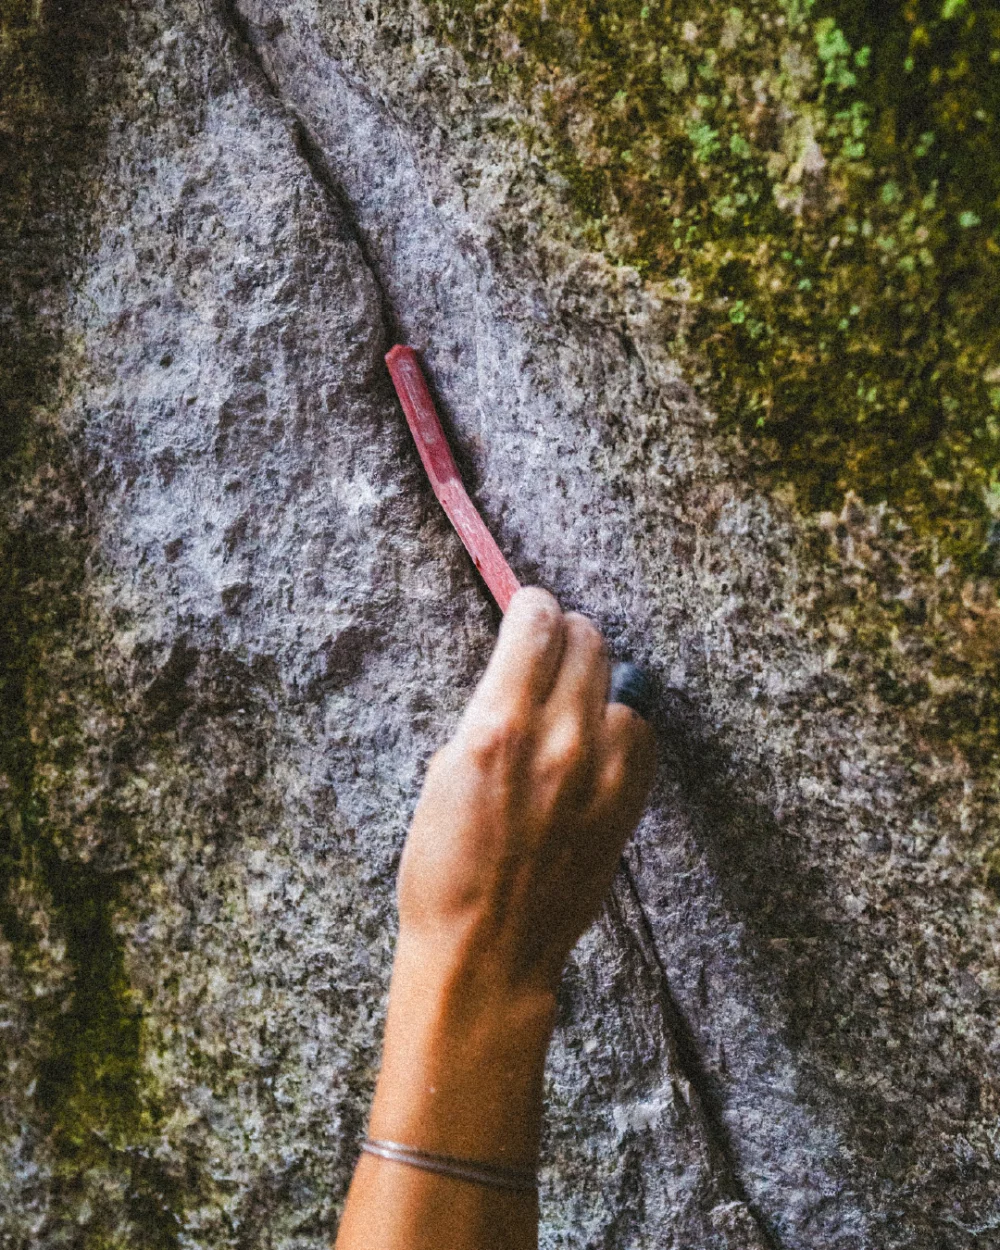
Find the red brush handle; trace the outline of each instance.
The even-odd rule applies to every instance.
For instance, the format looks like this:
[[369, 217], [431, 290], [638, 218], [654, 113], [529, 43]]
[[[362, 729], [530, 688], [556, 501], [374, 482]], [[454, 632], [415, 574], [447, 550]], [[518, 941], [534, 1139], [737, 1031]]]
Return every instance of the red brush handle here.
[[520, 585], [464, 488], [415, 351], [407, 346], [397, 345], [390, 350], [385, 359], [410, 429], [434, 492], [501, 610], [505, 612], [510, 600]]

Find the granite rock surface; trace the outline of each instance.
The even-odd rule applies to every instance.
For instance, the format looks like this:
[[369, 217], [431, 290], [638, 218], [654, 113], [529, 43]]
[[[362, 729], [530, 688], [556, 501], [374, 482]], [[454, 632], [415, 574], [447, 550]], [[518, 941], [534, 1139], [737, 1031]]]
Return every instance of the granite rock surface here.
[[[394, 936], [393, 875], [425, 763], [455, 721], [490, 652], [499, 618], [428, 489], [381, 360], [395, 340], [420, 349], [471, 491], [517, 573], [598, 620], [616, 654], [642, 663], [658, 680], [659, 782], [602, 918], [577, 949], [565, 981], [547, 1081], [541, 1246], [627, 1250], [931, 1250], [1000, 1244], [1000, 930], [990, 678], [996, 594], [981, 569], [924, 558], [939, 535], [891, 499], [843, 489], [836, 509], [814, 510], [722, 422], [695, 374], [681, 294], [580, 226], [561, 165], [537, 138], [549, 115], [514, 71], [529, 53], [470, 6], [403, 0], [190, 0], [33, 6], [3, 5], [3, 412], [0, 535], [0, 1247], [314, 1248], [331, 1242], [373, 1090]], [[778, 112], [806, 155], [780, 206], [794, 224], [822, 194], [823, 154], [805, 87]], [[782, 63], [804, 81], [833, 36], [777, 2], [756, 14], [780, 22]], [[961, 699], [971, 711], [953, 732], [941, 709]], [[924, 701], [894, 696], [917, 672]], [[679, 26], [677, 56], [697, 37]]]

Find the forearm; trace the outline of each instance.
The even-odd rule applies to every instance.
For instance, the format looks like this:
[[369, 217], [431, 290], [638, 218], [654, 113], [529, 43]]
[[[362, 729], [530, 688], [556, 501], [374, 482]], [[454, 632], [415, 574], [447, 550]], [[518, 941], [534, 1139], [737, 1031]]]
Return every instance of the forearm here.
[[[532, 1170], [536, 1164], [541, 1123], [543, 1065], [554, 1018], [554, 994], [545, 990], [513, 990], [479, 960], [426, 948], [402, 936], [394, 971], [382, 1066], [370, 1121], [369, 1136], [438, 1154]], [[537, 1245], [537, 1202], [535, 1194], [495, 1188], [432, 1173], [365, 1153], [359, 1163], [341, 1225], [336, 1250], [531, 1250]]]
[[[555, 990], [570, 949], [596, 914], [627, 838], [638, 818], [653, 774], [652, 732], [624, 705], [608, 705], [609, 669], [603, 642], [594, 627], [576, 614], [563, 615], [545, 592], [523, 590], [510, 603], [491, 662], [450, 742], [431, 761], [401, 861], [399, 881], [400, 937], [393, 974], [382, 1067], [370, 1123], [370, 1136], [414, 1150], [520, 1171], [520, 1177], [479, 1170], [477, 1179], [438, 1175], [407, 1162], [363, 1154], [351, 1188], [335, 1250], [536, 1250], [537, 1202], [533, 1182], [541, 1125], [543, 1068], [555, 1017]], [[503, 1179], [506, 1189], [483, 1183]]]

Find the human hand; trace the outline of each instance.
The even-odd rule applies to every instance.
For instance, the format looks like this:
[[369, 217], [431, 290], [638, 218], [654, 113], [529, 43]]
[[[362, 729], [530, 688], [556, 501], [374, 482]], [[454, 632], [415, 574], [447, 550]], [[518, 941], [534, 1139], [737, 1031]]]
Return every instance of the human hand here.
[[504, 619], [495, 652], [451, 740], [433, 757], [404, 851], [399, 878], [400, 942], [417, 943], [439, 965], [485, 968], [495, 989], [512, 995], [522, 991], [554, 992], [570, 949], [595, 917], [648, 795], [654, 768], [653, 734], [647, 722], [621, 703], [608, 704], [609, 666], [604, 641], [595, 626], [579, 613], [563, 613], [554, 597], [532, 587], [516, 594]]
[[[609, 666], [601, 634], [583, 616], [562, 612], [553, 597], [540, 589], [518, 591], [510, 603], [493, 656], [452, 738], [432, 759], [404, 851], [399, 876], [400, 931], [392, 980], [382, 1064], [369, 1126], [370, 1137], [462, 1159], [532, 1168], [540, 1136], [544, 1060], [554, 1020], [556, 988], [568, 953], [597, 911], [644, 804], [653, 775], [653, 734], [647, 723], [623, 704], [608, 704]], [[475, 1185], [366, 1154], [359, 1162], [338, 1237], [337, 1250], [536, 1250], [537, 1204], [534, 1195]]]

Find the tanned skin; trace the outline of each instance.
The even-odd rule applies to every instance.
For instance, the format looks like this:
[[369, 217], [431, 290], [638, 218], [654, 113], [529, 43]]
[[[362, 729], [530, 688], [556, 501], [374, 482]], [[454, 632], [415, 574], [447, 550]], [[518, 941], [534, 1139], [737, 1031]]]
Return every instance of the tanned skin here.
[[[648, 795], [654, 768], [653, 735], [647, 723], [623, 704], [608, 704], [609, 664], [602, 636], [584, 616], [562, 612], [553, 596], [531, 587], [516, 594], [504, 619], [494, 653], [452, 739], [433, 756], [405, 846], [398, 881], [400, 931], [392, 978], [383, 1057], [369, 1128], [370, 1136], [460, 1158], [534, 1168], [541, 1129], [543, 1067], [554, 1024], [557, 987], [570, 949], [595, 918]], [[538, 1203], [533, 1194], [500, 1191], [363, 1154], [353, 1179], [334, 1250], [535, 1250], [537, 1246]]]

